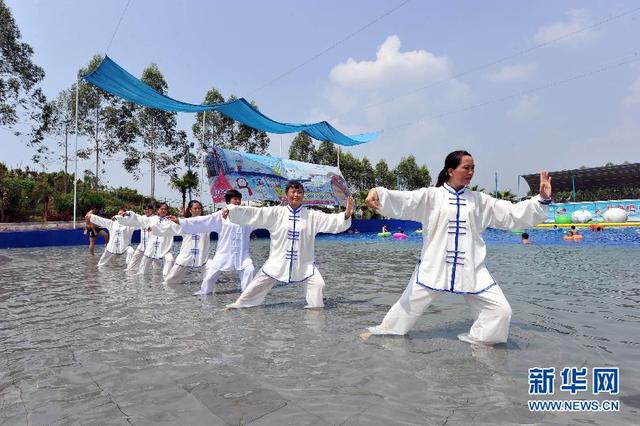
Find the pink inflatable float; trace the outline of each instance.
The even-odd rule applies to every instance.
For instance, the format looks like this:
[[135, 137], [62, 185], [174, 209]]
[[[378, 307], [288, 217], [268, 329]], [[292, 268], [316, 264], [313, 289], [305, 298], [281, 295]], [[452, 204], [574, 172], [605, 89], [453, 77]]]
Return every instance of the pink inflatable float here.
[[407, 239], [408, 237], [409, 236], [403, 233], [397, 232], [398, 233], [394, 233], [392, 236], [394, 239], [403, 240]]

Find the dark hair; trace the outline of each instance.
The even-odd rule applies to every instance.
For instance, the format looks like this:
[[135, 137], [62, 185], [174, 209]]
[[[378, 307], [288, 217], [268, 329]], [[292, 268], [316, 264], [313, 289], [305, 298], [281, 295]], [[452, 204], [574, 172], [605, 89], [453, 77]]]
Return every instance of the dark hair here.
[[529, 238], [529, 234], [525, 232], [524, 232], [521, 234], [522, 238], [523, 239], [527, 239]]
[[148, 203], [143, 206], [143, 210], [145, 209], [149, 209], [153, 210], [153, 205], [149, 203]]
[[442, 186], [447, 181], [449, 177], [448, 173], [448, 169], [452, 168], [453, 169], [457, 168], [461, 162], [462, 158], [465, 156], [471, 156], [471, 154], [464, 150], [457, 150], [459, 151], [454, 151], [448, 154], [446, 158], [445, 157], [444, 168], [440, 172], [438, 176], [437, 181], [435, 186], [438, 187]]
[[167, 202], [161, 202], [159, 203], [157, 208], [159, 209], [160, 207], [164, 205], [164, 207], [165, 205], [168, 211], [169, 207], [169, 206]]
[[304, 187], [300, 181], [296, 180], [289, 180], [287, 184], [285, 190], [285, 195], [288, 191], [288, 190], [292, 188], [304, 191]]
[[191, 207], [196, 203], [200, 205], [201, 209], [203, 209], [203, 207], [201, 203], [197, 200], [190, 200], [185, 211], [185, 213], [184, 217], [187, 218], [192, 217], [192, 215], [190, 211]]
[[234, 189], [230, 189], [232, 190], [228, 190], [225, 194], [225, 203], [228, 204], [229, 204], [232, 198], [238, 198], [242, 199], [242, 194], [238, 191]]

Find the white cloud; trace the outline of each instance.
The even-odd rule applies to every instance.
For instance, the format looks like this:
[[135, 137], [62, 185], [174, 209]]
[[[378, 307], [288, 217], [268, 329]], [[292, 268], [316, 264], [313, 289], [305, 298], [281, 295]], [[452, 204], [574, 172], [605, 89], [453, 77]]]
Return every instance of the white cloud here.
[[589, 17], [588, 12], [584, 10], [574, 9], [567, 13], [569, 19], [562, 21], [558, 21], [548, 25], [539, 28], [533, 38], [534, 43], [546, 43], [558, 40], [557, 43], [570, 44], [578, 44], [594, 40], [597, 36], [597, 32], [593, 28], [589, 28], [593, 23]]
[[640, 77], [639, 77], [631, 84], [630, 88], [630, 92], [629, 94], [624, 100], [625, 103], [635, 105], [640, 104]]
[[402, 156], [414, 154], [420, 163], [440, 168], [442, 159], [449, 151], [451, 146], [458, 146], [464, 138], [454, 126], [450, 126], [442, 119], [433, 118], [439, 113], [456, 108], [468, 97], [469, 87], [453, 78], [452, 63], [446, 55], [437, 55], [424, 49], [402, 51], [400, 37], [391, 34], [376, 50], [375, 58], [370, 60], [351, 58], [333, 67], [330, 72], [324, 94], [327, 104], [313, 111], [308, 121], [325, 119], [345, 133], [350, 134], [378, 130], [385, 130], [376, 141], [355, 147], [352, 151], [359, 157], [366, 155], [374, 162], [383, 157], [393, 167]]
[[489, 75], [489, 79], [493, 81], [504, 81], [523, 80], [528, 79], [531, 75], [535, 68], [535, 65], [531, 64], [519, 64], [515, 65], [508, 65], [503, 67], [499, 70]]
[[378, 47], [375, 61], [359, 61], [349, 58], [345, 63], [335, 66], [330, 73], [330, 78], [333, 83], [343, 86], [373, 89], [403, 81], [434, 81], [440, 79], [448, 78], [450, 66], [447, 57], [439, 57], [425, 50], [417, 50], [404, 52], [400, 52], [401, 40], [397, 35], [391, 35]]
[[507, 116], [520, 120], [524, 120], [529, 119], [534, 117], [538, 114], [539, 110], [538, 111], [539, 96], [535, 95], [526, 95], [521, 98], [516, 106], [512, 109], [507, 112]]

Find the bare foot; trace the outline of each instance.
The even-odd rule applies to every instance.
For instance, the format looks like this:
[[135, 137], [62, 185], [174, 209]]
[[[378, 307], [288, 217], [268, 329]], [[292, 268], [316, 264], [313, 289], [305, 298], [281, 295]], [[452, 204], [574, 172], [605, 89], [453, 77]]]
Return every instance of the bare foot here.
[[365, 342], [371, 337], [372, 333], [368, 331], [362, 333], [358, 336], [362, 339], [361, 340]]

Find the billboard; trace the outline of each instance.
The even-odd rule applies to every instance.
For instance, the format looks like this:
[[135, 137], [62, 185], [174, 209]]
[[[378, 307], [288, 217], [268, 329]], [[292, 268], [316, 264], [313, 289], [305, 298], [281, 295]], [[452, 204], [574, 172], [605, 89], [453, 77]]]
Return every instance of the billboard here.
[[595, 221], [603, 221], [602, 215], [608, 208], [620, 208], [626, 211], [628, 215], [628, 221], [640, 221], [640, 200], [634, 199], [626, 199], [624, 200], [596, 201], [588, 202], [553, 203], [549, 207], [548, 211], [549, 217], [549, 221], [554, 221], [556, 216], [569, 215], [578, 210], [588, 210], [592, 215]]
[[285, 200], [284, 188], [289, 180], [299, 180], [305, 188], [304, 205], [345, 205], [347, 197], [351, 195], [346, 182], [337, 167], [320, 165], [278, 158], [223, 149], [215, 147], [208, 151], [205, 161], [211, 196], [214, 203], [224, 202], [224, 195], [228, 189], [236, 189], [243, 195], [243, 201], [270, 201], [279, 202]]

